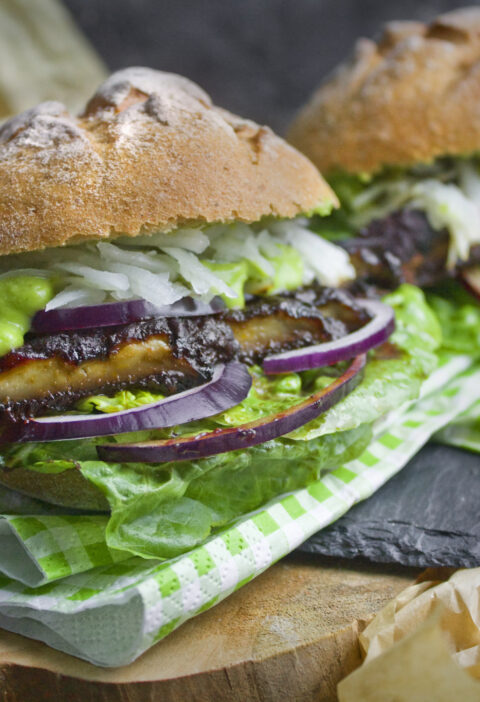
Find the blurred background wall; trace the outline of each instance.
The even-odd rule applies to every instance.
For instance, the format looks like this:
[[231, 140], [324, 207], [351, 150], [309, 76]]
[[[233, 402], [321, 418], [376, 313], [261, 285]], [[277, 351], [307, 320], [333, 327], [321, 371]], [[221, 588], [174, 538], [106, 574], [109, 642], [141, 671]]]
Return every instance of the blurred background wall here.
[[269, 125], [283, 132], [297, 107], [304, 102], [317, 83], [349, 52], [356, 37], [360, 35], [374, 37], [386, 21], [394, 19], [416, 19], [427, 20], [437, 14], [468, 4], [448, 0], [64, 0], [66, 5], [111, 70], [130, 65], [145, 65], [183, 74], [200, 83], [220, 105]]

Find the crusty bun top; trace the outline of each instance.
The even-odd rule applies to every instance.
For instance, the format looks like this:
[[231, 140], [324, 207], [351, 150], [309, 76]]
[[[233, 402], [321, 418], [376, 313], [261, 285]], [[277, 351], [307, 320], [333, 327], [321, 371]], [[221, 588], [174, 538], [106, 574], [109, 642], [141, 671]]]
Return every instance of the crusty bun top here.
[[417, 22], [394, 22], [387, 25], [378, 43], [364, 39], [358, 41], [352, 59], [344, 64], [320, 87], [294, 121], [289, 134], [290, 141], [307, 155], [324, 172], [340, 171], [374, 173], [386, 165], [408, 166], [417, 163], [427, 163], [442, 155], [466, 155], [480, 150], [480, 6], [445, 13], [429, 25]]
[[335, 196], [309, 161], [267, 128], [237, 117], [213, 105], [208, 95], [195, 84], [182, 77], [144, 68], [130, 68], [116, 73], [100, 86], [80, 117], [73, 117], [60, 102], [46, 102], [11, 119], [0, 128], [0, 255], [49, 247], [121, 234], [134, 235], [154, 231], [167, 231], [184, 224], [238, 221], [253, 222], [267, 215], [290, 217], [310, 210], [322, 203], [335, 200]]

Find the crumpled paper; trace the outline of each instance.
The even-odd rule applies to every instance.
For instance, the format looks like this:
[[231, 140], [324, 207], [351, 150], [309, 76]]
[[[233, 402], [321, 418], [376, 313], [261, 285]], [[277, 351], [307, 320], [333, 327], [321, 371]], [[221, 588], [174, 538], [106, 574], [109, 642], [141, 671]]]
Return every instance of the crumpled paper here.
[[426, 702], [431, 700], [437, 702], [478, 702], [480, 698], [480, 568], [460, 570], [443, 582], [435, 579], [420, 582], [408, 588], [381, 610], [360, 636], [360, 645], [365, 656], [364, 664], [338, 685], [338, 702]]

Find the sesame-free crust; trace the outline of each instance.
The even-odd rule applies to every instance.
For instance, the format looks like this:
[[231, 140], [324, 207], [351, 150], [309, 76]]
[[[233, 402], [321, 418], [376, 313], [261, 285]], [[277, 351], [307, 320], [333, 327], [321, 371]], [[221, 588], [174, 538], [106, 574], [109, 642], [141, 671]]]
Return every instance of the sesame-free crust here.
[[326, 174], [336, 171], [372, 174], [387, 166], [407, 166], [429, 162], [443, 155], [467, 155], [480, 151], [480, 7], [473, 7], [454, 11], [440, 16], [430, 24], [403, 21], [387, 24], [379, 42], [363, 39], [359, 40], [349, 61], [341, 64], [330, 78], [323, 83], [295, 119], [290, 129], [289, 140], [309, 157]]
[[335, 196], [309, 161], [269, 129], [238, 117], [213, 105], [208, 95], [195, 84], [182, 77], [145, 68], [131, 68], [115, 73], [100, 86], [80, 117], [73, 117], [60, 102], [46, 102], [11, 119], [0, 128], [0, 255], [122, 235], [134, 236], [155, 231], [170, 231], [181, 225], [239, 221], [251, 223], [265, 216], [292, 217], [329, 201], [335, 201]]

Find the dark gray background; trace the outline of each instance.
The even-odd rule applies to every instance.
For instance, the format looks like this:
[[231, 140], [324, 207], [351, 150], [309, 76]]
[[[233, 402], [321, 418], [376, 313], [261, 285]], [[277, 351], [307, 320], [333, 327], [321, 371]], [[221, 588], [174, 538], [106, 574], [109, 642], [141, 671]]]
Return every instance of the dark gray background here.
[[115, 69], [131, 65], [144, 65], [182, 74], [196, 81], [209, 92], [218, 104], [240, 114], [268, 124], [278, 131], [284, 131], [295, 110], [303, 103], [316, 85], [350, 50], [357, 35], [374, 37], [386, 21], [394, 19], [430, 19], [438, 14], [467, 4], [448, 0], [300, 0], [64, 0], [67, 6], [110, 68]]

